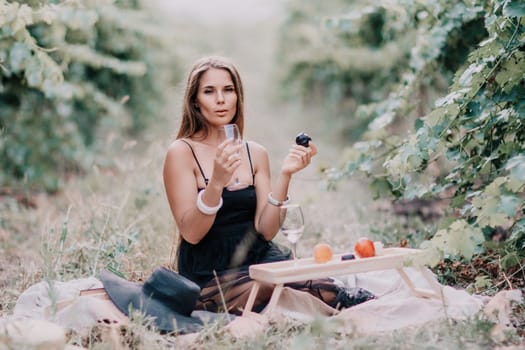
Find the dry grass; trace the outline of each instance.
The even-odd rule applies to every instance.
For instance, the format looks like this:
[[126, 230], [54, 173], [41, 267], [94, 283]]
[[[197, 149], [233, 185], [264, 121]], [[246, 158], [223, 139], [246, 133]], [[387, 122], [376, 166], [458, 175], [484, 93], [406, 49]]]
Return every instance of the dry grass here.
[[[171, 249], [176, 240], [173, 223], [162, 185], [162, 166], [165, 150], [177, 125], [178, 106], [176, 102], [166, 107], [165, 120], [161, 120], [138, 140], [131, 140], [109, 133], [100, 137], [98, 147], [105, 152], [95, 158], [86, 175], [69, 179], [58, 195], [26, 194], [37, 207], [27, 208], [12, 196], [0, 197], [0, 316], [10, 315], [19, 295], [32, 284], [44, 280], [60, 280], [97, 275], [101, 268], [109, 266], [124, 273], [130, 280], [141, 280], [158, 266], [170, 263]], [[248, 116], [247, 137], [265, 145], [270, 152], [273, 171], [277, 169], [296, 133], [306, 129], [313, 137], [321, 152], [308, 171], [297, 175], [290, 190], [292, 198], [303, 205], [306, 211], [307, 225], [304, 237], [299, 243], [298, 252], [300, 256], [310, 255], [313, 246], [320, 241], [330, 243], [336, 253], [348, 250], [357, 237], [365, 235], [393, 244], [402, 238], [418, 239], [415, 232], [407, 232], [401, 221], [372, 203], [364, 185], [358, 182], [343, 183], [339, 192], [325, 192], [321, 187], [319, 169], [336, 163], [342, 148], [336, 141], [337, 129], [326, 124], [323, 111], [312, 108], [304, 109], [291, 103], [275, 103], [272, 94], [276, 83], [272, 79], [273, 38], [276, 23], [244, 23], [244, 27], [221, 23], [221, 33], [211, 24], [207, 27], [185, 23], [184, 37], [205, 37], [210, 41], [194, 43], [180, 56], [190, 61], [206, 52], [227, 54], [239, 62], [245, 79]], [[160, 349], [179, 347], [190, 349], [315, 349], [324, 348], [347, 349], [469, 349], [492, 348], [498, 345], [488, 337], [488, 323], [477, 319], [453, 324], [446, 321], [380, 335], [341, 334], [329, 320], [318, 320], [310, 324], [287, 319], [272, 323], [263, 333], [249, 339], [237, 339], [226, 332], [220, 324], [212, 324], [194, 338], [162, 336], [144, 326], [138, 317], [126, 328], [119, 330], [116, 338], [105, 338], [100, 330], [94, 329], [86, 336], [70, 333], [70, 342], [91, 349], [125, 348]], [[181, 96], [178, 86], [169, 92], [177, 102]], [[258, 46], [239, 46], [236, 42], [246, 42], [246, 36]], [[193, 36], [187, 34], [196, 27], [202, 32]], [[262, 24], [274, 29], [263, 32], [259, 30]], [[511, 338], [504, 344], [510, 344], [515, 340]], [[279, 242], [287, 243], [279, 236]]]

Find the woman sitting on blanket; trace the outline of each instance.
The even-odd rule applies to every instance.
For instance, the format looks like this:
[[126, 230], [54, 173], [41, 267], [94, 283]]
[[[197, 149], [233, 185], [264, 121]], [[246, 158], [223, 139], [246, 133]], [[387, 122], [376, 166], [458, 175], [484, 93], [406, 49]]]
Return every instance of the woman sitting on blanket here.
[[[271, 185], [269, 158], [266, 149], [256, 142], [248, 141], [236, 145], [230, 140], [223, 141], [218, 130], [226, 124], [236, 124], [242, 134], [244, 123], [244, 111], [243, 88], [237, 69], [226, 59], [219, 57], [209, 57], [198, 60], [190, 71], [185, 91], [181, 124], [176, 139], [168, 148], [164, 166], [164, 182], [168, 200], [180, 234], [178, 248], [178, 272], [201, 286], [201, 294], [196, 308], [217, 312], [225, 305], [230, 313], [240, 314], [247, 300], [253, 281], [249, 276], [248, 267], [255, 264], [286, 260], [291, 258], [290, 251], [272, 242], [279, 229], [279, 205], [288, 199], [287, 193], [292, 175], [308, 166], [312, 158], [318, 152], [313, 142], [307, 147], [293, 145], [284, 160], [274, 186]], [[345, 308], [374, 297], [368, 291], [339, 287], [329, 278], [290, 284], [288, 286], [309, 292], [333, 307]], [[273, 286], [262, 285], [254, 306], [254, 311], [260, 311], [268, 303]], [[234, 174], [238, 182], [247, 184], [243, 189], [227, 190], [227, 185], [232, 181]]]

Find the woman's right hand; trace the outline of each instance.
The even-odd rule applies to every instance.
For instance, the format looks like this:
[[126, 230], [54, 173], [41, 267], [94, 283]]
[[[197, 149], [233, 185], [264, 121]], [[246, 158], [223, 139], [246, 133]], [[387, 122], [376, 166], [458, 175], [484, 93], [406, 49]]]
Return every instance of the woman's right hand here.
[[226, 187], [230, 181], [235, 171], [241, 165], [241, 152], [242, 144], [234, 144], [234, 139], [227, 139], [220, 144], [217, 148], [214, 163], [212, 177], [216, 183], [220, 184], [222, 187]]

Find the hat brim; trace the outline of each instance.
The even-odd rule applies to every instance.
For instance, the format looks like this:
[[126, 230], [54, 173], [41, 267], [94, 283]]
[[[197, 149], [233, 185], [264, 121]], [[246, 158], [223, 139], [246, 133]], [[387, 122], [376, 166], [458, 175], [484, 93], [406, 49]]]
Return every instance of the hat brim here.
[[112, 301], [120, 311], [129, 316], [130, 308], [141, 312], [147, 316], [154, 317], [154, 322], [157, 329], [163, 332], [192, 333], [200, 331], [203, 327], [203, 321], [196, 317], [186, 316], [181, 314], [170, 308], [163, 302], [145, 293], [140, 283], [128, 281], [107, 270], [102, 270], [100, 276], [101, 280], [108, 295]]

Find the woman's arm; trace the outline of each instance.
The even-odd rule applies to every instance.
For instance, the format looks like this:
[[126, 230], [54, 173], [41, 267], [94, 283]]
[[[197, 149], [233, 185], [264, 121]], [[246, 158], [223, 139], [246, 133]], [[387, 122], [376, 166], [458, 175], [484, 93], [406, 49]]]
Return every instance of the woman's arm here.
[[[206, 235], [213, 223], [216, 215], [207, 215], [201, 212], [197, 206], [198, 186], [194, 171], [194, 160], [190, 150], [187, 145], [180, 141], [175, 141], [169, 147], [165, 158], [163, 174], [164, 184], [168, 201], [178, 228], [183, 238], [189, 243], [196, 244]], [[214, 207], [220, 203], [223, 188], [230, 179], [234, 171], [241, 162], [235, 154], [235, 147], [229, 147], [232, 141], [225, 141], [217, 149], [212, 176], [202, 195], [202, 202], [209, 207]]]
[[257, 156], [256, 160], [257, 164], [256, 178], [257, 208], [255, 222], [256, 229], [268, 240], [273, 239], [279, 230], [279, 207], [268, 203], [268, 195], [271, 191], [273, 198], [279, 201], [283, 201], [287, 198], [289, 185], [293, 174], [303, 169], [310, 164], [311, 157], [318, 153], [314, 144], [310, 141], [310, 147], [306, 147], [295, 145], [292, 146], [288, 154], [283, 161], [279, 173], [272, 190], [270, 167], [268, 153], [262, 146], [255, 144], [253, 148], [257, 150]]

